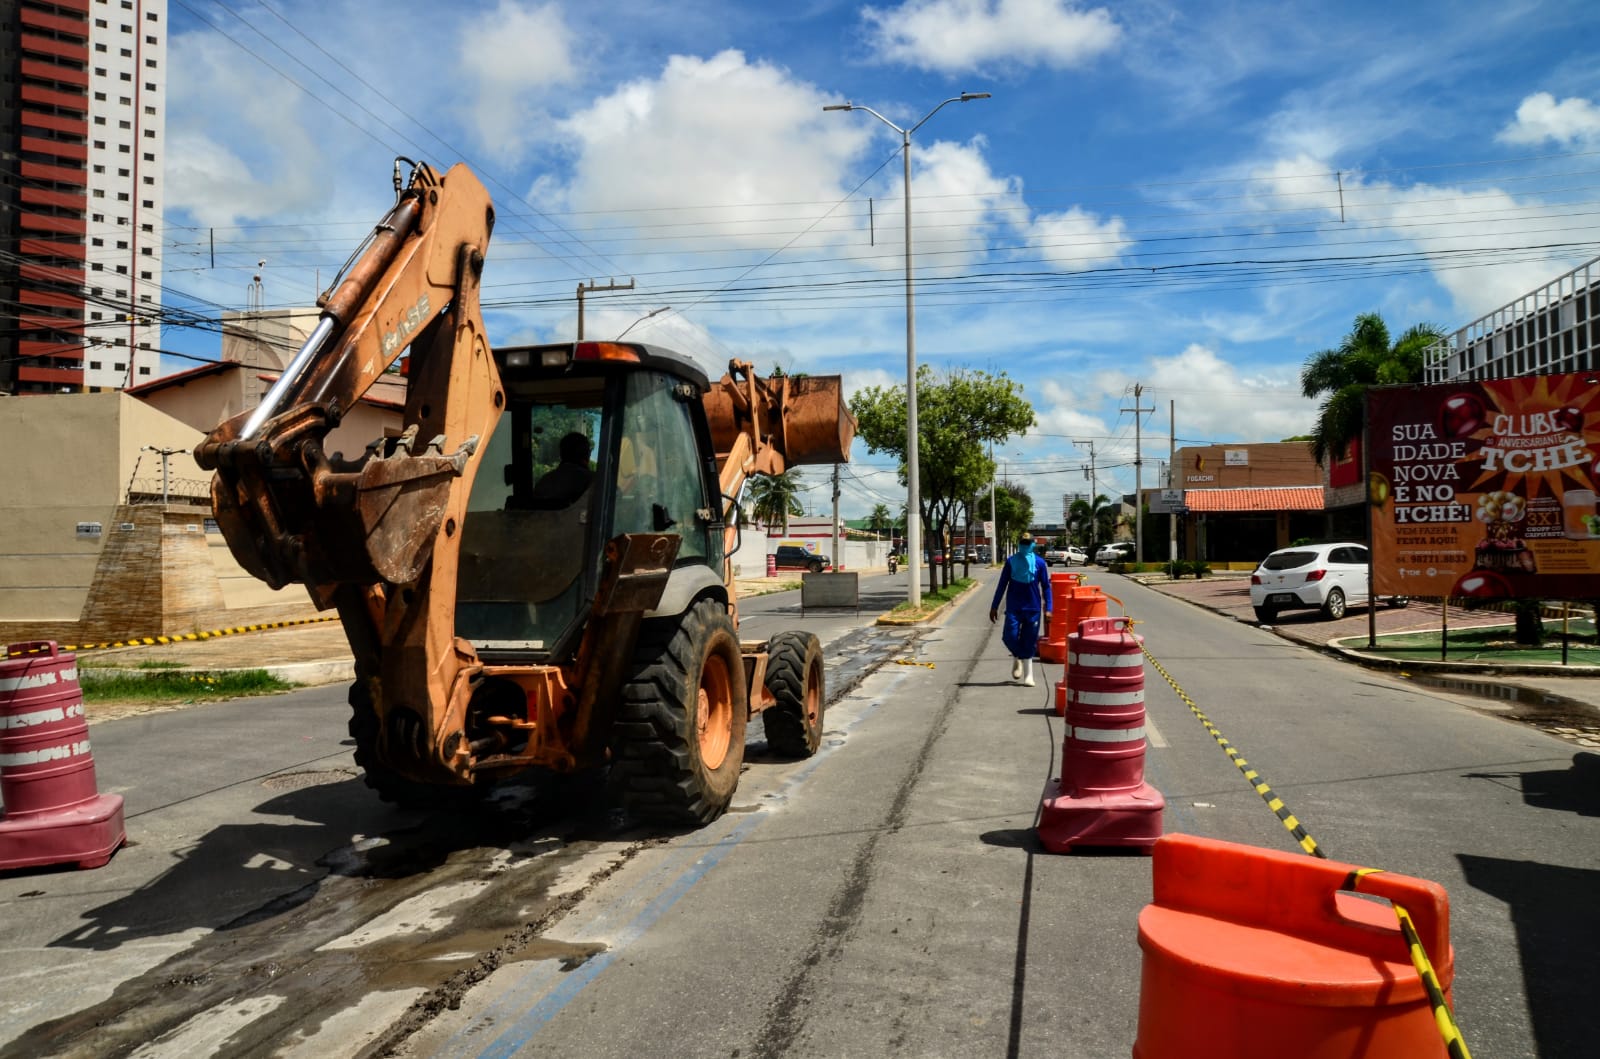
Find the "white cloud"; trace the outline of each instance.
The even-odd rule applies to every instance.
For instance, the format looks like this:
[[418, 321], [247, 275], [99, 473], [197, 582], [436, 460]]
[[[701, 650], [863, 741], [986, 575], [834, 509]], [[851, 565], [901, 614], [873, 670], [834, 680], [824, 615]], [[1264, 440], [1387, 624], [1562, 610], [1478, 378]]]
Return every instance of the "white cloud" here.
[[1061, 212], [1036, 215], [1028, 226], [1027, 238], [1050, 264], [1067, 271], [1083, 271], [1116, 262], [1132, 244], [1123, 221], [1115, 217], [1102, 222], [1097, 216], [1078, 207]]
[[260, 69], [253, 61], [241, 63], [236, 47], [215, 34], [184, 34], [174, 41], [175, 56], [182, 56], [173, 73], [173, 91], [185, 101], [185, 107], [173, 109], [165, 159], [166, 205], [169, 210], [186, 211], [200, 224], [221, 226], [314, 208], [320, 197], [318, 161], [323, 152], [305, 121], [305, 94], [281, 77], [260, 77]]
[[[1595, 238], [1600, 232], [1592, 221], [1570, 216], [1570, 207], [1557, 200], [1546, 201], [1493, 187], [1458, 187], [1445, 184], [1403, 184], [1368, 178], [1359, 171], [1345, 170], [1335, 177], [1336, 164], [1323, 158], [1305, 155], [1276, 160], [1256, 171], [1258, 193], [1251, 204], [1299, 224], [1319, 225], [1322, 255], [1390, 255], [1421, 251], [1437, 282], [1451, 295], [1457, 316], [1468, 319], [1515, 299], [1579, 263], [1585, 255], [1580, 251], [1530, 249], [1513, 255], [1496, 256], [1497, 251]], [[1406, 268], [1403, 260], [1391, 267]]]
[[1018, 65], [1064, 68], [1082, 65], [1110, 50], [1120, 39], [1121, 29], [1105, 7], [1083, 10], [1060, 0], [909, 0], [896, 9], [863, 8], [863, 18], [869, 23], [872, 40], [884, 60], [947, 74], [976, 73], [994, 75], [984, 64], [995, 64], [995, 71]]
[[579, 72], [573, 59], [574, 38], [557, 3], [530, 5], [511, 0], [501, 0], [495, 13], [464, 20], [458, 43], [458, 63], [462, 76], [472, 89], [465, 116], [483, 149], [498, 161], [516, 161], [530, 144], [548, 131], [552, 123], [541, 106], [541, 96], [550, 89], [572, 82]]
[[1600, 107], [1590, 100], [1579, 97], [1569, 97], [1558, 102], [1550, 92], [1539, 92], [1525, 98], [1518, 107], [1515, 120], [1502, 129], [1496, 138], [1505, 143], [1537, 145], [1549, 140], [1564, 146], [1600, 142]]
[[1272, 441], [1309, 432], [1315, 420], [1316, 404], [1300, 395], [1297, 363], [1252, 371], [1222, 358], [1214, 349], [1195, 342], [1174, 356], [1151, 358], [1147, 379], [1151, 382], [1144, 395], [1159, 406], [1174, 400], [1178, 434], [1185, 437], [1221, 440]]
[[[840, 178], [870, 135], [866, 126], [821, 111], [827, 93], [768, 63], [749, 63], [741, 52], [729, 50], [707, 59], [680, 55], [671, 57], [658, 78], [629, 81], [561, 123], [577, 152], [566, 198], [576, 210], [673, 210], [670, 216], [633, 218], [637, 222], [671, 221], [676, 231], [704, 246], [708, 233], [769, 246], [776, 204], [835, 201], [841, 197]], [[681, 207], [706, 205], [704, 212]], [[737, 206], [760, 207], [740, 213]]]

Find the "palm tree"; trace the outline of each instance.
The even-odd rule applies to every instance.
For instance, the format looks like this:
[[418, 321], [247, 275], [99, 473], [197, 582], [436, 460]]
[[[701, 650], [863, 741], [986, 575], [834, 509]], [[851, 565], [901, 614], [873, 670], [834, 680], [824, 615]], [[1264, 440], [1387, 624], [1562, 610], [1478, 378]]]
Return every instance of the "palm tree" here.
[[774, 526], [781, 525], [783, 533], [787, 534], [789, 517], [803, 515], [804, 509], [799, 500], [802, 472], [792, 469], [778, 475], [757, 475], [751, 479], [752, 517], [770, 530]]
[[887, 505], [879, 503], [870, 512], [867, 521], [868, 527], [876, 534], [880, 535], [884, 532], [893, 528], [892, 515]]
[[1303, 396], [1313, 399], [1323, 397], [1309, 445], [1319, 466], [1325, 466], [1330, 458], [1338, 457], [1362, 433], [1366, 390], [1371, 386], [1423, 382], [1425, 350], [1444, 336], [1440, 327], [1425, 323], [1412, 326], [1395, 342], [1391, 343], [1388, 327], [1377, 312], [1357, 315], [1354, 326], [1337, 348], [1316, 352], [1301, 370]]
[[1095, 495], [1091, 501], [1080, 499], [1074, 500], [1068, 512], [1068, 524], [1075, 543], [1085, 548], [1092, 560], [1096, 544], [1103, 539], [1108, 541], [1114, 538], [1118, 520], [1118, 511], [1111, 503], [1110, 498], [1104, 495]]

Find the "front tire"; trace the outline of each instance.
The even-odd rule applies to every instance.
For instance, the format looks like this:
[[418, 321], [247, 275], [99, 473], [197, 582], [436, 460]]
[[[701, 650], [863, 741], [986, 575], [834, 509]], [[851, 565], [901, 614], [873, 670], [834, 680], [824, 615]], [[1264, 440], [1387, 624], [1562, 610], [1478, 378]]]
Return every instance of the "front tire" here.
[[1344, 593], [1338, 588], [1332, 588], [1323, 605], [1322, 612], [1327, 620], [1338, 620], [1344, 617], [1346, 613], [1346, 601]]
[[814, 573], [819, 573], [823, 571], [823, 564], [819, 561], [814, 561], [808, 565], [809, 572]]
[[769, 748], [773, 753], [794, 758], [809, 758], [819, 749], [823, 730], [823, 714], [826, 702], [823, 654], [819, 639], [811, 633], [791, 631], [777, 634], [770, 640], [765, 685], [777, 702], [762, 714]]
[[631, 675], [625, 687], [613, 738], [612, 786], [624, 806], [637, 817], [654, 822], [701, 825], [724, 813], [735, 791], [742, 763], [749, 710], [739, 642], [726, 606], [714, 599], [701, 599], [678, 619], [652, 620], [642, 629]]

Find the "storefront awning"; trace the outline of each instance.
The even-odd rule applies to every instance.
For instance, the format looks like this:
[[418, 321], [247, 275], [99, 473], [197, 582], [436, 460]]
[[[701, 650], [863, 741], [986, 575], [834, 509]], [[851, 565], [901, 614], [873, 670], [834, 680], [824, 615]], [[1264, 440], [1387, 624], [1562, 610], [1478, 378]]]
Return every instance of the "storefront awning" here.
[[1308, 487], [1258, 487], [1185, 490], [1184, 498], [1187, 509], [1192, 512], [1245, 512], [1324, 511], [1324, 491], [1321, 486]]

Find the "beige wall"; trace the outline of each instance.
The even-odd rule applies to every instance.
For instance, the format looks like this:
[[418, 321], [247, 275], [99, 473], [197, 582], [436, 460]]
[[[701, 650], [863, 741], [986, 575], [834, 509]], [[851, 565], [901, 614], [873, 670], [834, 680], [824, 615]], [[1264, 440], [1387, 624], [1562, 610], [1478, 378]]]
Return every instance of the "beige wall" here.
[[[1293, 486], [1322, 486], [1325, 472], [1315, 463], [1306, 442], [1279, 442], [1275, 443], [1246, 443], [1180, 448], [1175, 454], [1177, 473], [1174, 488], [1188, 490], [1218, 488]], [[1229, 464], [1226, 457], [1230, 451], [1244, 452], [1245, 464]]]
[[[77, 620], [105, 537], [116, 529], [109, 522], [133, 461], [124, 462], [120, 409], [138, 402], [116, 391], [96, 394], [45, 395], [5, 400], [0, 420], [0, 451], [8, 455], [0, 465], [0, 619]], [[75, 527], [80, 523], [100, 523], [101, 535], [80, 538]], [[168, 420], [176, 430], [161, 432], [176, 443], [189, 442], [181, 424]]]
[[208, 432], [219, 423], [236, 415], [244, 409], [244, 369], [238, 365], [224, 372], [210, 374], [138, 395], [144, 402], [201, 433]]
[[[106, 542], [122, 530], [114, 515], [132, 480], [140, 489], [161, 487], [161, 457], [142, 448], [192, 449], [202, 432], [136, 398], [118, 392], [6, 398], [0, 418], [0, 449], [9, 455], [0, 465], [0, 623], [74, 623], [86, 613], [89, 590]], [[303, 589], [288, 589], [275, 593], [262, 589], [237, 589], [231, 593], [240, 606], [302, 604], [307, 600]], [[169, 481], [201, 482], [209, 479], [185, 452], [169, 457]], [[246, 577], [228, 555], [225, 562], [216, 558], [214, 547], [206, 549], [224, 584]], [[79, 522], [101, 524], [99, 536], [78, 537]], [[206, 537], [227, 555], [219, 534]], [[128, 636], [164, 630], [127, 629]]]

